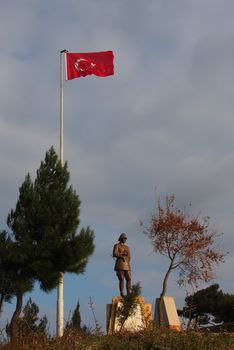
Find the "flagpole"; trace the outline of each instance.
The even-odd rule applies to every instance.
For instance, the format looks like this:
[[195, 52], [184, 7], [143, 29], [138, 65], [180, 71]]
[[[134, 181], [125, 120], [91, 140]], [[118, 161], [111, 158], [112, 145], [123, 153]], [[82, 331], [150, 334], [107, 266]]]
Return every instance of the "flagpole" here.
[[64, 90], [64, 52], [65, 54], [67, 50], [62, 50], [60, 53], [60, 160], [62, 167], [64, 164]]
[[[64, 54], [67, 50], [62, 50], [60, 53], [60, 162], [63, 167], [64, 163], [64, 93], [63, 89], [64, 83]], [[62, 337], [63, 336], [64, 328], [64, 274], [61, 272], [60, 274], [58, 287], [57, 288], [57, 317], [56, 332], [58, 337]]]

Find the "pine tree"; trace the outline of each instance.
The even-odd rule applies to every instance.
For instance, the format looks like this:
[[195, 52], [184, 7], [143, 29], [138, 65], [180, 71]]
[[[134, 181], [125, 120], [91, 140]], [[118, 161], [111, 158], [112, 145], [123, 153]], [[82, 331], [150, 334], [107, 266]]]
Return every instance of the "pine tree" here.
[[34, 183], [32, 183], [29, 173], [20, 189], [19, 198], [15, 210], [11, 210], [7, 222], [10, 229], [11, 229], [16, 248], [16, 264], [21, 267], [16, 269], [20, 272], [21, 281], [26, 283], [19, 287], [16, 292], [17, 300], [17, 306], [11, 322], [11, 336], [13, 337], [17, 330], [17, 321], [21, 312], [23, 297], [24, 293], [32, 288], [34, 280], [39, 281], [41, 288], [45, 291], [49, 291], [57, 286], [61, 272], [84, 273], [89, 257], [94, 252], [94, 233], [89, 227], [81, 229], [79, 234], [76, 233], [79, 223], [80, 205], [81, 203], [79, 197], [69, 184], [69, 173], [67, 169], [67, 162], [63, 167], [56, 153], [52, 147], [46, 154], [45, 159], [41, 164], [37, 171], [37, 175]]
[[[56, 153], [52, 147], [46, 154], [45, 159], [41, 164], [37, 172], [34, 189], [36, 210], [34, 213], [34, 225], [33, 240], [40, 258], [37, 265], [38, 277], [42, 288], [49, 291], [57, 283], [60, 272], [83, 273], [87, 264], [89, 256], [94, 252], [94, 233], [89, 227], [81, 229], [79, 234], [76, 233], [79, 224], [80, 206], [81, 203], [79, 197], [69, 184], [69, 173], [67, 169], [67, 162], [63, 167]], [[49, 278], [48, 271], [52, 271]]]
[[18, 321], [18, 329], [21, 334], [28, 334], [32, 332], [37, 332], [41, 333], [45, 335], [47, 334], [47, 325], [48, 321], [46, 316], [41, 317], [40, 319], [38, 315], [39, 313], [39, 308], [35, 302], [34, 303], [30, 297], [23, 310], [23, 315]]
[[10, 271], [10, 258], [12, 254], [13, 243], [10, 237], [7, 233], [6, 231], [0, 231], [0, 314], [2, 310], [2, 306], [4, 302], [10, 302], [14, 294], [14, 285], [12, 277], [12, 271]]
[[215, 324], [215, 323], [226, 322], [234, 322], [234, 295], [225, 293], [220, 289], [218, 284], [214, 284], [206, 288], [199, 290], [193, 294], [186, 297], [185, 300], [185, 305], [181, 313], [185, 317], [189, 319], [188, 323], [187, 328], [190, 328], [192, 321], [195, 321], [195, 325], [206, 324], [211, 322]]
[[22, 309], [23, 301], [23, 297], [26, 292], [30, 292], [33, 288], [36, 277], [32, 264], [31, 264], [34, 258], [34, 249], [30, 239], [30, 233], [32, 230], [32, 217], [34, 196], [33, 185], [29, 173], [19, 190], [19, 198], [17, 202], [15, 211], [11, 210], [7, 220], [8, 227], [11, 229], [11, 247], [7, 259], [7, 266], [6, 270], [11, 281], [12, 293], [16, 298], [16, 307], [9, 326], [9, 332], [12, 340], [17, 333], [17, 323]]
[[80, 331], [81, 329], [81, 321], [80, 308], [80, 304], [78, 300], [76, 307], [73, 312], [71, 320], [67, 323], [66, 328], [67, 330], [72, 329]]
[[[40, 319], [38, 315], [39, 313], [39, 308], [36, 303], [33, 302], [31, 298], [30, 298], [24, 307], [22, 312], [22, 316], [17, 320], [17, 334], [26, 335], [31, 334], [29, 333], [36, 332], [45, 335], [47, 335], [47, 327], [48, 321], [46, 316], [45, 315], [41, 318]], [[6, 329], [6, 333], [9, 337], [11, 334], [10, 325], [8, 324], [7, 324]]]
[[72, 327], [77, 329], [80, 330], [81, 328], [81, 320], [80, 309], [80, 305], [79, 300], [78, 302], [72, 316]]

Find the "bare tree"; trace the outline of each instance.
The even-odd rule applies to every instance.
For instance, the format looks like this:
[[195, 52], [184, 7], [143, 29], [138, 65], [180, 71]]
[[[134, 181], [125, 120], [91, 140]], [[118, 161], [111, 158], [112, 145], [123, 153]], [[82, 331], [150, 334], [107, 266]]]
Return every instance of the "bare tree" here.
[[199, 216], [195, 217], [191, 215], [185, 210], [180, 210], [174, 207], [175, 201], [175, 195], [166, 196], [165, 207], [162, 206], [160, 200], [158, 202], [156, 213], [152, 215], [149, 224], [146, 226], [142, 224], [144, 227], [144, 232], [150, 239], [153, 245], [155, 253], [159, 253], [165, 256], [169, 259], [169, 265], [165, 274], [163, 281], [162, 291], [160, 295], [160, 300], [158, 308], [159, 324], [161, 327], [163, 324], [163, 316], [162, 312], [163, 298], [166, 292], [169, 275], [175, 269], [179, 270], [178, 284], [182, 285], [187, 283], [194, 286], [198, 286], [199, 282], [209, 282], [213, 277], [213, 265], [224, 261], [224, 255], [219, 248], [215, 246], [215, 239], [219, 237], [216, 228], [210, 224], [210, 219], [208, 216], [204, 217]]

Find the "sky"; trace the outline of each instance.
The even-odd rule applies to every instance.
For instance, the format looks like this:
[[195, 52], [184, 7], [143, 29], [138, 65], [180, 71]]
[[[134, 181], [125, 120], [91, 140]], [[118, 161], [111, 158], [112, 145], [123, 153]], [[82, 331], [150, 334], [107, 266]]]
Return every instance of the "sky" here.
[[[140, 221], [149, 222], [151, 214], [155, 212], [157, 198], [172, 194], [176, 194], [176, 206], [181, 209], [192, 203], [191, 214], [209, 215], [213, 223], [223, 235], [217, 242], [222, 249], [229, 252], [224, 263], [215, 268], [216, 277], [213, 282], [219, 284], [223, 291], [234, 294], [234, 283], [230, 267], [234, 264], [233, 206], [234, 192], [233, 186], [234, 164], [234, 71], [233, 67], [234, 47], [234, 26], [233, 22], [234, 4], [233, 0], [84, 0], [0, 0], [0, 158], [1, 164], [0, 229], [6, 228], [6, 216], [16, 203], [19, 189], [28, 171], [33, 178], [48, 149], [53, 145], [59, 154], [59, 67], [60, 51], [66, 49], [71, 52], [89, 52], [113, 50], [115, 57], [115, 75], [105, 78], [91, 76], [64, 82], [64, 158], [68, 163], [72, 185], [81, 198], [81, 227], [90, 225], [95, 233], [95, 251], [89, 262], [84, 275], [66, 275], [64, 292], [65, 312], [65, 321], [69, 320], [78, 300], [81, 306], [81, 318], [83, 323], [90, 327], [95, 326], [89, 303], [93, 303], [97, 320], [105, 330], [106, 304], [110, 303], [113, 296], [118, 295], [118, 284], [113, 268], [112, 249], [121, 232], [126, 232], [132, 255], [132, 275], [133, 283], [140, 281], [144, 298], [154, 306], [155, 298], [160, 295], [163, 277], [169, 262], [154, 253], [150, 241], [142, 232]], [[48, 294], [43, 293], [36, 284], [33, 293], [25, 296], [25, 303], [30, 296], [39, 306], [41, 315], [47, 314], [53, 333], [56, 313], [56, 290]], [[176, 282], [178, 276], [174, 273], [170, 279], [167, 294], [174, 297], [177, 307], [183, 307], [185, 295], [192, 289], [179, 288]], [[9, 319], [15, 304], [14, 299], [11, 305], [5, 305], [0, 321], [0, 327]]]

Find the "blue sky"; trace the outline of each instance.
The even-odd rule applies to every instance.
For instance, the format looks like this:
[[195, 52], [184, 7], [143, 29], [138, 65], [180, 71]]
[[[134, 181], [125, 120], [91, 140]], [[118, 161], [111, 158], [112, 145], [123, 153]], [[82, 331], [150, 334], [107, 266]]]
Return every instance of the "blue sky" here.
[[[64, 156], [67, 161], [71, 175], [71, 182], [81, 199], [81, 226], [90, 225], [95, 232], [96, 249], [83, 276], [65, 275], [65, 318], [69, 318], [69, 313], [80, 299], [82, 321], [89, 326], [94, 327], [91, 311], [88, 304], [90, 296], [95, 304], [96, 317], [105, 327], [105, 306], [118, 291], [116, 278], [113, 269], [112, 248], [121, 232], [128, 233], [128, 243], [132, 251], [133, 282], [141, 281], [142, 293], [146, 300], [153, 303], [160, 293], [163, 275], [168, 262], [152, 252], [150, 243], [143, 233], [138, 221], [147, 221], [155, 208], [156, 194], [162, 198], [167, 194], [176, 194], [177, 206], [182, 208], [191, 202], [194, 216], [200, 212], [211, 217], [212, 221], [224, 235], [219, 242], [220, 246], [229, 251], [226, 262], [216, 269], [216, 281], [225, 292], [234, 293], [234, 284], [230, 268], [234, 262], [233, 214], [234, 134], [234, 72], [233, 67], [234, 45], [234, 26], [233, 22], [234, 2], [230, 0], [146, 0], [85, 0], [2, 0], [0, 4], [0, 151], [1, 171], [0, 224], [4, 229], [7, 214], [15, 205], [18, 195], [18, 190], [28, 171], [34, 176], [40, 162], [52, 144], [59, 153], [59, 53], [63, 48], [73, 52], [113, 50], [115, 55], [115, 75], [107, 78], [88, 77], [66, 82], [64, 88], [65, 110], [65, 143]], [[38, 304], [42, 314], [48, 314], [53, 331], [56, 308], [56, 291], [47, 295], [35, 287], [32, 297]], [[176, 273], [170, 280], [168, 294], [174, 296], [178, 307], [182, 306], [187, 290], [176, 286]], [[5, 305], [0, 325], [9, 317], [15, 302], [11, 306]]]

